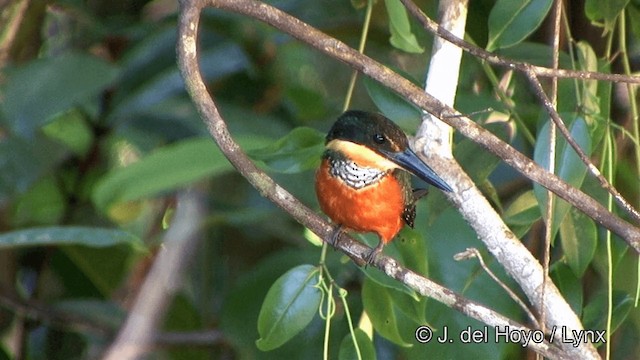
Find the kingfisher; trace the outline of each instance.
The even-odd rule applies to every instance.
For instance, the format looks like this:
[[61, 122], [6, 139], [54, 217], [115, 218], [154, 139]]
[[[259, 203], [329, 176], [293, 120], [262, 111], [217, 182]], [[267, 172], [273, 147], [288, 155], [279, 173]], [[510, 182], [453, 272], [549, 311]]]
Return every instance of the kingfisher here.
[[379, 238], [379, 244], [364, 258], [369, 265], [383, 249], [397, 234], [405, 224], [413, 228], [416, 211], [415, 201], [427, 192], [423, 189], [413, 190], [411, 184], [411, 174], [443, 191], [449, 192], [453, 189], [411, 150], [406, 134], [394, 123], [383, 115], [357, 110], [350, 110], [341, 115], [333, 125], [326, 137], [325, 147], [320, 166], [316, 173], [315, 190], [321, 209], [337, 226], [332, 238], [334, 243], [342, 231], [347, 230], [364, 233], [375, 233]]

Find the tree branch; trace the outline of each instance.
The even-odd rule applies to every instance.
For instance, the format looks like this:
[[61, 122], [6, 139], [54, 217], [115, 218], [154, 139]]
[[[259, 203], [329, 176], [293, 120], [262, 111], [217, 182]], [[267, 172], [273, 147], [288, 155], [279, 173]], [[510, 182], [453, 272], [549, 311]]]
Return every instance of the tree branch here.
[[[202, 80], [197, 59], [197, 37], [200, 12], [205, 5], [204, 1], [181, 0], [181, 8], [178, 45], [177, 49], [180, 69], [188, 90], [209, 131], [221, 150], [239, 172], [264, 196], [285, 210], [296, 220], [324, 239], [330, 239], [334, 228], [314, 212], [301, 203], [294, 197], [253, 164], [249, 158], [243, 153], [228, 131], [226, 124], [210, 96]], [[399, 265], [395, 260], [387, 256], [382, 255], [377, 257], [372, 265], [378, 268], [391, 277], [400, 281], [424, 296], [430, 297], [444, 304], [486, 324], [503, 328], [508, 325], [511, 329], [528, 329], [489, 309], [466, 299], [420, 275]], [[229, 9], [239, 6], [255, 16], [259, 14], [262, 19], [279, 20], [288, 25], [295, 24], [297, 32], [313, 32], [318, 36], [318, 32], [307, 25], [269, 6], [251, 1], [237, 1], [229, 0], [223, 4]], [[370, 253], [370, 248], [356, 241], [343, 233], [335, 246], [357, 262], [364, 262], [364, 257]], [[550, 358], [571, 358], [571, 354], [546, 341], [538, 344], [531, 342], [527, 344], [530, 348]], [[322, 35], [320, 39], [326, 49], [334, 49], [335, 41]], [[223, 2], [216, 2], [215, 6], [221, 6]]]
[[424, 29], [458, 46], [471, 54], [489, 62], [493, 64], [517, 70], [524, 74], [531, 84], [536, 95], [540, 100], [555, 124], [570, 145], [576, 152], [581, 160], [587, 167], [588, 171], [597, 179], [602, 187], [613, 196], [617, 204], [632, 217], [636, 222], [640, 222], [640, 214], [607, 180], [571, 136], [569, 131], [557, 112], [553, 104], [542, 88], [537, 77], [574, 78], [612, 81], [617, 82], [640, 83], [640, 77], [615, 74], [610, 74], [540, 67], [510, 59], [507, 59], [489, 52], [465, 41], [440, 26], [423, 13], [411, 0], [401, 0], [413, 16], [423, 25]]
[[342, 42], [330, 37], [295, 18], [268, 5], [251, 0], [223, 0], [212, 2], [212, 6], [243, 14], [260, 20], [293, 36], [326, 54], [345, 63], [384, 85], [417, 106], [429, 112], [454, 128], [463, 135], [487, 149], [521, 174], [547, 188], [584, 213], [625, 240], [640, 255], [640, 230], [612, 213], [594, 199], [570, 185], [555, 175], [548, 172], [514, 148], [454, 109], [440, 102], [388, 68], [366, 56], [359, 53]]
[[411, 14], [420, 22], [424, 29], [454, 44], [469, 53], [490, 63], [501, 66], [520, 71], [525, 73], [529, 69], [534, 72], [536, 76], [543, 77], [568, 78], [575, 78], [585, 80], [600, 80], [614, 82], [633, 83], [640, 84], [640, 76], [633, 76], [618, 74], [606, 74], [597, 72], [581, 71], [566, 69], [558, 69], [536, 66], [515, 60], [502, 57], [471, 44], [454, 35], [446, 29], [442, 27], [425, 15], [419, 7], [411, 0], [400, 0]]

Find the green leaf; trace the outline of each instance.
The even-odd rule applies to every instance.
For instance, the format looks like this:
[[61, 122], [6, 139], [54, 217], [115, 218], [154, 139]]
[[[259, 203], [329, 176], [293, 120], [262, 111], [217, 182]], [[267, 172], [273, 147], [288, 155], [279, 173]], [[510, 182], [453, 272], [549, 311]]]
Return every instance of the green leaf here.
[[[605, 292], [599, 292], [585, 307], [583, 311], [582, 322], [585, 328], [585, 329], [602, 330], [606, 330], [607, 302], [607, 297]], [[612, 295], [613, 303], [611, 327], [612, 334], [618, 328], [627, 317], [633, 306], [633, 298], [623, 291], [615, 290]]]
[[553, 281], [576, 314], [581, 314], [583, 303], [583, 291], [580, 280], [569, 267], [568, 265], [557, 261], [551, 268], [550, 275]]
[[605, 34], [606, 33], [613, 31], [617, 18], [623, 10], [627, 7], [629, 0], [585, 0], [585, 14], [593, 23], [602, 22], [604, 23]]
[[43, 133], [50, 138], [65, 145], [71, 151], [77, 155], [84, 156], [89, 150], [92, 144], [94, 136], [92, 130], [82, 116], [78, 111], [69, 111], [57, 116], [48, 124], [42, 128]]
[[503, 215], [505, 222], [510, 225], [531, 225], [541, 218], [540, 211], [534, 192], [531, 190], [521, 194], [507, 207]]
[[367, 313], [376, 331], [382, 336], [396, 344], [405, 347], [410, 347], [413, 345], [410, 341], [404, 340], [409, 338], [405, 328], [401, 329], [399, 323], [398, 314], [395, 310], [394, 300], [390, 293], [393, 290], [379, 285], [369, 278], [365, 278], [362, 290], [362, 298], [364, 309]]
[[52, 225], [58, 223], [62, 218], [67, 205], [66, 199], [56, 180], [53, 176], [47, 176], [42, 179], [24, 194], [18, 198], [15, 206], [12, 223], [17, 227], [23, 227], [31, 225]]
[[365, 77], [363, 82], [368, 93], [371, 99], [379, 110], [386, 116], [398, 124], [402, 128], [406, 130], [415, 130], [420, 123], [421, 113], [419, 109], [405, 99], [373, 79]]
[[324, 148], [324, 135], [313, 128], [299, 127], [294, 129], [288, 134], [275, 142], [263, 148], [251, 150], [247, 153], [252, 159], [257, 160], [266, 167], [274, 171], [291, 174], [317, 168]]
[[[579, 188], [584, 180], [587, 171], [586, 167], [574, 150], [560, 134], [557, 138], [556, 154], [560, 156], [556, 158], [556, 174], [562, 179], [574, 187]], [[591, 141], [589, 131], [583, 117], [577, 117], [570, 125], [570, 134], [583, 151], [588, 155], [591, 153]], [[534, 151], [534, 160], [544, 168], [549, 169], [548, 153], [549, 147], [549, 132], [550, 120], [542, 128], [538, 136]], [[564, 218], [571, 207], [568, 203], [558, 198], [555, 198], [552, 221], [552, 238], [554, 238]], [[547, 199], [546, 189], [536, 183], [534, 186], [534, 192], [538, 201], [541, 206], [541, 214], [546, 213]]]
[[[454, 151], [455, 158], [458, 160], [465, 170], [471, 177], [475, 183], [483, 183], [495, 169], [500, 162], [499, 158], [486, 152], [481, 146], [470, 140], [465, 139], [457, 143]], [[507, 124], [502, 121], [497, 123], [488, 124], [484, 127], [503, 140], [508, 141], [508, 131]]]
[[[384, 248], [384, 253], [394, 259], [398, 259], [400, 263], [416, 271], [426, 275], [428, 271], [428, 264], [424, 242], [425, 241], [417, 231], [407, 227], [403, 227], [393, 242]], [[404, 284], [388, 276], [381, 271], [373, 267], [358, 267], [368, 279], [374, 282], [379, 286], [394, 290], [404, 294], [415, 301], [419, 300], [420, 296], [415, 291]], [[358, 233], [359, 237], [363, 242], [372, 247], [378, 244], [379, 238], [372, 234], [363, 235]]]
[[487, 46], [487, 51], [493, 51], [500, 48], [506, 48], [518, 44], [538, 28], [551, 8], [552, 0], [498, 0], [492, 9], [488, 19], [489, 35]]
[[399, 0], [385, 0], [385, 3], [390, 22], [389, 26], [391, 34], [390, 43], [395, 47], [409, 53], [424, 53], [424, 48], [419, 45], [415, 36], [411, 31], [411, 27], [407, 11]]
[[628, 12], [628, 16], [627, 17], [633, 34], [636, 38], [640, 38], [640, 7], [636, 4], [632, 4], [626, 8]]
[[596, 251], [598, 234], [596, 225], [593, 220], [574, 208], [572, 208], [564, 219], [560, 227], [561, 244], [569, 266], [577, 277], [581, 277], [592, 260]]
[[[598, 80], [586, 80], [580, 81], [581, 97], [580, 103], [582, 110], [585, 114], [596, 114], [600, 113], [600, 100], [598, 97]], [[585, 71], [598, 72], [598, 61], [595, 52], [588, 43], [584, 41], [579, 41], [576, 46], [579, 68]]]
[[99, 94], [116, 79], [118, 72], [117, 68], [101, 59], [86, 54], [68, 53], [61, 56], [35, 60], [22, 67], [14, 69], [8, 72], [4, 84], [2, 105], [10, 129], [15, 133], [25, 137], [32, 137], [36, 129], [50, 121], [56, 114], [91, 99]]
[[362, 329], [356, 328], [354, 331], [355, 338], [360, 352], [360, 358], [358, 356], [352, 335], [350, 333], [345, 336], [341, 342], [338, 360], [377, 360], [375, 349], [372, 341]]
[[[108, 297], [115, 291], [121, 287], [130, 270], [129, 265], [134, 258], [138, 255], [127, 244], [121, 243], [113, 246], [101, 247], [92, 247], [81, 245], [61, 246], [55, 272], [61, 274], [62, 280], [66, 288], [72, 288], [79, 285], [82, 278], [89, 281], [103, 296]], [[87, 296], [81, 292], [78, 296]], [[78, 274], [70, 274], [71, 270]], [[72, 268], [68, 262], [74, 265]]]
[[[101, 179], [96, 186], [92, 195], [93, 201], [97, 207], [106, 211], [116, 203], [136, 200], [153, 196], [185, 186], [209, 176], [217, 175], [232, 170], [232, 166], [210, 138], [194, 138], [163, 147], [127, 167], [114, 169]], [[238, 140], [249, 148], [255, 148], [266, 145], [267, 140], [259, 137], [247, 136]]]
[[266, 351], [278, 348], [304, 329], [311, 321], [318, 310], [322, 297], [322, 293], [317, 287], [319, 280], [319, 272], [317, 267], [310, 265], [300, 265], [290, 270], [278, 279], [269, 290], [263, 303], [258, 319], [258, 332], [260, 337], [255, 343], [260, 350]]
[[[65, 157], [65, 151], [60, 145], [50, 140], [43, 136], [36, 136], [35, 139], [28, 140], [17, 137], [9, 137], [0, 141], [0, 198], [4, 196], [10, 196], [27, 191], [34, 183], [44, 175], [52, 171]], [[36, 142], [39, 146], [32, 146]]]
[[113, 229], [73, 226], [67, 227], [55, 227], [33, 228], [5, 233], [0, 235], [0, 248], [42, 246], [81, 245], [91, 247], [107, 247], [119, 244], [126, 244], [137, 250], [143, 250], [144, 246], [139, 238], [127, 232]]
[[[109, 117], [113, 119], [121, 119], [135, 116], [170, 98], [184, 93], [184, 81], [174, 63], [170, 62], [168, 66], [148, 74], [148, 68], [153, 68], [159, 57], [166, 57], [161, 50], [165, 46], [170, 45], [168, 49], [172, 54], [175, 40], [166, 43], [166, 39], [162, 38], [160, 43], [142, 44], [138, 50], [141, 58], [136, 57], [128, 60], [124, 65], [128, 66], [125, 81], [138, 80], [136, 88], [120, 94], [116, 101], [116, 107]], [[207, 81], [213, 81], [221, 77], [238, 72], [248, 66], [248, 60], [246, 55], [238, 45], [224, 42], [210, 49], [204, 50], [199, 55], [200, 64], [213, 64], [217, 66], [201, 66], [202, 77]], [[161, 31], [166, 31], [166, 36], [175, 36], [175, 31], [169, 28]], [[153, 46], [159, 48], [151, 50], [147, 48]], [[147, 76], [141, 78], [141, 74]], [[172, 55], [169, 59], [176, 55]]]
[[413, 271], [424, 276], [428, 276], [428, 263], [426, 255], [427, 253], [424, 236], [418, 231], [405, 226], [401, 230], [395, 238], [393, 244], [401, 256], [395, 258], [401, 261], [402, 264]]

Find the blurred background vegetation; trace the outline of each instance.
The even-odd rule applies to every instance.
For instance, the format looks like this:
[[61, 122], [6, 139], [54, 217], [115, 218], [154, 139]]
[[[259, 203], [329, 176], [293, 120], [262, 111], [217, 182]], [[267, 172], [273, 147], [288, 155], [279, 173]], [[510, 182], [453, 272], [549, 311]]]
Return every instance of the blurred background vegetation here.
[[[208, 212], [203, 241], [184, 284], [167, 313], [162, 331], [215, 334], [215, 341], [205, 345], [158, 343], [151, 357], [189, 359], [319, 358], [322, 353], [324, 322], [318, 315], [297, 337], [277, 349], [264, 352], [256, 348], [258, 313], [270, 285], [294, 265], [317, 263], [321, 253], [298, 223], [260, 196], [232, 168], [215, 147], [184, 89], [175, 61], [177, 4], [174, 0], [0, 1], [0, 341], [0, 359], [69, 359], [97, 357], [115, 336], [154, 256], [175, 205], [175, 192], [190, 185], [205, 189]], [[318, 209], [312, 184], [325, 132], [341, 112], [351, 70], [260, 22], [223, 12], [206, 10], [200, 28], [200, 62], [204, 76], [234, 136], [260, 166], [309, 206]], [[526, 354], [519, 344], [418, 344], [412, 337], [417, 325], [448, 326], [450, 333], [483, 325], [432, 301], [401, 303], [402, 291], [371, 274], [366, 275], [335, 251], [328, 251], [328, 265], [338, 284], [349, 291], [350, 312], [357, 325], [365, 308], [383, 294], [393, 300], [394, 328], [385, 332], [374, 319], [377, 358], [522, 358]], [[638, 208], [639, 142], [635, 89], [622, 84], [568, 80], [560, 81], [559, 109], [576, 137], [605, 172], [625, 196]], [[517, 288], [491, 259], [462, 218], [435, 191], [419, 205], [416, 229], [385, 251], [417, 263], [430, 278], [525, 324], [526, 316], [473, 261], [455, 262], [451, 256], [469, 247], [480, 248], [491, 268], [507, 283]], [[455, 108], [466, 113], [492, 108], [473, 117], [529, 156], [544, 159], [547, 116], [520, 75], [492, 68], [465, 53]], [[640, 1], [567, 1], [561, 67], [621, 73], [636, 72], [640, 63]], [[604, 230], [579, 213], [561, 204], [554, 214], [558, 233], [552, 252], [552, 277], [587, 329], [604, 329], [607, 310], [607, 236]], [[542, 255], [543, 231], [538, 201], [532, 184], [465, 139], [456, 137], [455, 155], [530, 250]], [[536, 1], [541, 22], [532, 25], [527, 20], [535, 16], [513, 17], [512, 26], [497, 10], [505, 1], [472, 0], [470, 4], [466, 39], [510, 57], [541, 65], [550, 66], [550, 23], [544, 19], [552, 1]], [[637, 255], [615, 236], [611, 240], [613, 277], [612, 356], [616, 359], [634, 359], [640, 352], [640, 314], [633, 305], [637, 282]], [[356, 48], [365, 14], [366, 1], [328, 0], [321, 1], [275, 0], [270, 3]], [[426, 74], [432, 39], [411, 19], [411, 29], [424, 53], [411, 53], [390, 45], [389, 16], [382, 0], [375, 3], [366, 53], [420, 83]], [[383, 112], [410, 133], [419, 125], [419, 112], [373, 82], [359, 78], [351, 107]], [[559, 169], [574, 184], [606, 203], [605, 194], [559, 141]], [[332, 324], [328, 357], [335, 358], [348, 329], [344, 309], [339, 306]], [[419, 6], [434, 19], [438, 2], [422, 0]], [[510, 34], [524, 32], [520, 39], [505, 39], [496, 32], [501, 29]]]

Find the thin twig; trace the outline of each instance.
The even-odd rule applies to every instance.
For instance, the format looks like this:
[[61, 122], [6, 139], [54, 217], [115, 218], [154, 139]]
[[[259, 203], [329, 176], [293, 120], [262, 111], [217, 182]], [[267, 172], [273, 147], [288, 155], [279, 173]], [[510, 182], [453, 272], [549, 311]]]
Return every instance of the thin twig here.
[[573, 148], [581, 160], [587, 167], [588, 171], [598, 180], [602, 188], [603, 188], [612, 195], [618, 205], [630, 215], [631, 215], [636, 222], [640, 222], [640, 212], [633, 207], [601, 173], [571, 135], [569, 130], [564, 123], [555, 109], [551, 101], [544, 91], [538, 79], [533, 71], [529, 70], [524, 72], [525, 76], [529, 79], [535, 93], [538, 97], [549, 114], [552, 120], [569, 145]]
[[[556, 198], [552, 192], [547, 190], [546, 194], [547, 204], [545, 215], [545, 223], [543, 261], [543, 269], [544, 273], [543, 282], [543, 286], [541, 292], [541, 302], [544, 303], [546, 294], [546, 286], [549, 279], [549, 272], [551, 245], [552, 241], [554, 224], [553, 217]], [[555, 0], [554, 4], [553, 21], [552, 56], [552, 69], [558, 69], [559, 63], [560, 30], [562, 15], [562, 0]], [[556, 136], [557, 132], [555, 123], [550, 123], [549, 130], [548, 167], [549, 173], [555, 173], [556, 161]], [[552, 77], [551, 82], [550, 98], [551, 98], [554, 111], [556, 111], [557, 103], [558, 77]], [[546, 312], [545, 307], [542, 307], [539, 315], [540, 317], [541, 331], [546, 331]]]
[[480, 264], [483, 269], [498, 285], [502, 287], [505, 291], [521, 308], [527, 315], [529, 319], [533, 324], [535, 328], [542, 329], [540, 324], [537, 320], [535, 316], [529, 309], [525, 303], [503, 282], [487, 267], [480, 252], [475, 248], [467, 248], [464, 252], [458, 253], [454, 255], [454, 260], [458, 261], [471, 259], [472, 258], [477, 258]]
[[633, 83], [640, 84], [640, 76], [634, 76], [619, 74], [606, 74], [597, 72], [581, 71], [566, 69], [555, 69], [532, 65], [512, 59], [508, 59], [485, 50], [467, 42], [441, 27], [434, 21], [424, 14], [420, 8], [411, 0], [400, 0], [411, 14], [420, 22], [424, 29], [458, 46], [467, 52], [490, 63], [524, 72], [529, 68], [539, 77], [572, 78], [576, 78], [586, 80], [600, 80], [614, 82]]

